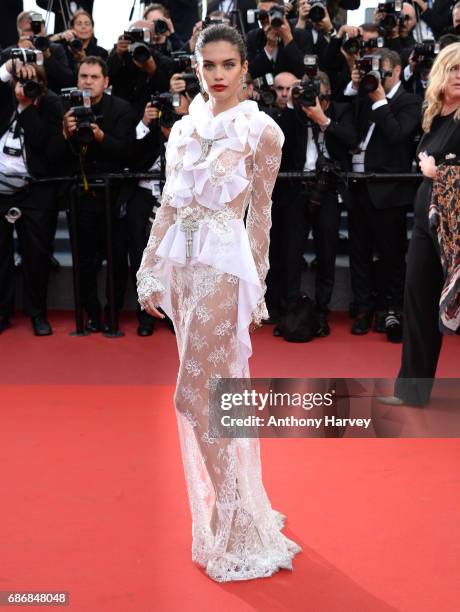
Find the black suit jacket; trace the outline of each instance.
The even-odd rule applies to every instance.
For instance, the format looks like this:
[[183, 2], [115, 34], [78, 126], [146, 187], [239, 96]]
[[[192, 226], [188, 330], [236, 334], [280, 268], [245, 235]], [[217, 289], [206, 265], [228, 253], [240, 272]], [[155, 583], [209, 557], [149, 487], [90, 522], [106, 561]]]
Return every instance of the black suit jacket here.
[[[324, 133], [325, 145], [331, 159], [339, 163], [341, 171], [349, 171], [351, 167], [351, 159], [349, 151], [355, 146], [357, 138], [354, 122], [353, 109], [350, 104], [331, 102], [325, 114], [332, 120]], [[286, 108], [275, 118], [286, 136], [282, 151], [281, 171], [287, 172], [292, 171], [301, 172], [305, 165], [308, 133], [305, 121], [306, 117], [301, 111]]]
[[[367, 96], [363, 97], [358, 96], [356, 101], [358, 136], [360, 142], [366, 135], [371, 122], [375, 122], [375, 127], [367, 147], [365, 157], [365, 171], [379, 173], [406, 173], [411, 172], [416, 146], [415, 140], [421, 131], [421, 100], [414, 95], [407, 92], [401, 84], [395, 95], [384, 105], [375, 110], [371, 109], [372, 103]], [[412, 204], [415, 193], [415, 186], [413, 182], [391, 181], [368, 181], [367, 186], [370, 197], [374, 206], [379, 209], [389, 208], [408, 205]]]
[[[59, 98], [51, 92], [45, 94], [40, 100], [37, 106], [32, 105], [18, 114], [18, 122], [23, 130], [26, 168], [31, 176], [38, 179], [56, 175], [56, 165], [59, 161], [62, 150], [61, 146], [62, 134], [62, 118]], [[53, 209], [55, 205], [54, 192], [54, 186], [50, 184], [41, 184], [25, 190], [18, 194], [16, 198], [17, 203], [29, 208]], [[0, 82], [0, 137], [8, 130], [17, 110], [17, 102], [9, 83]]]

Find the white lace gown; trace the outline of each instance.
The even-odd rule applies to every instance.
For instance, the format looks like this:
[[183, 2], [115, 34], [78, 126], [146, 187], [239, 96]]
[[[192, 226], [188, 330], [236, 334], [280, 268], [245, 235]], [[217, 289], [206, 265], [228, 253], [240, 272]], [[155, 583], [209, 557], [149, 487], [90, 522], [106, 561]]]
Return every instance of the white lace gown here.
[[[283, 568], [292, 570], [292, 559], [302, 548], [282, 533], [285, 517], [272, 509], [262, 482], [259, 442], [258, 438], [228, 439], [216, 437], [208, 428], [208, 392], [213, 380], [220, 378], [249, 378], [248, 359], [252, 352], [248, 325], [268, 316], [264, 300], [271, 218], [271, 195], [279, 167], [284, 136], [277, 124], [252, 101], [245, 101], [214, 117], [209, 105], [199, 94], [190, 105], [189, 115], [176, 122], [171, 132], [166, 151], [166, 180], [161, 201], [137, 277], [140, 305], [152, 295], [174, 322], [180, 362], [174, 401], [192, 519], [192, 560], [203, 566], [209, 576], [219, 582], [266, 577]], [[211, 527], [213, 513], [217, 514], [214, 531]]]

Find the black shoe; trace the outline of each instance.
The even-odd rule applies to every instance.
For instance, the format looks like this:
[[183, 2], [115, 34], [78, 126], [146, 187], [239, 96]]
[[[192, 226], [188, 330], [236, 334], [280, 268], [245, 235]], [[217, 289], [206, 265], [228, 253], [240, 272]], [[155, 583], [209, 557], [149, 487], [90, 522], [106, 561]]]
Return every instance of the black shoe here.
[[386, 318], [388, 313], [384, 311], [376, 311], [374, 317], [374, 323], [373, 328], [374, 332], [381, 333], [386, 333]]
[[273, 336], [277, 337], [281, 337], [282, 335], [282, 331], [280, 326], [276, 324], [273, 330]]
[[317, 337], [325, 337], [329, 335], [330, 333], [330, 328], [328, 322], [327, 315], [323, 313], [318, 313], [318, 321], [319, 325], [316, 334]]
[[10, 322], [8, 318], [3, 316], [1, 317], [0, 318], [0, 334], [8, 328], [10, 327]]
[[387, 316], [385, 320], [386, 333], [388, 341], [394, 343], [402, 343], [402, 325], [399, 316], [393, 311], [389, 311]]
[[145, 323], [139, 325], [137, 331], [137, 335], [143, 337], [151, 336], [154, 332], [154, 324], [152, 323], [145, 324]]
[[100, 319], [96, 318], [89, 318], [86, 325], [86, 330], [92, 333], [98, 333], [102, 331], [102, 327]]
[[372, 313], [364, 312], [357, 315], [355, 319], [351, 329], [351, 333], [355, 335], [362, 335], [366, 334], [370, 331], [372, 322]]
[[52, 329], [49, 323], [45, 317], [39, 315], [39, 316], [32, 317], [32, 324], [34, 331], [35, 336], [47, 336], [53, 334]]

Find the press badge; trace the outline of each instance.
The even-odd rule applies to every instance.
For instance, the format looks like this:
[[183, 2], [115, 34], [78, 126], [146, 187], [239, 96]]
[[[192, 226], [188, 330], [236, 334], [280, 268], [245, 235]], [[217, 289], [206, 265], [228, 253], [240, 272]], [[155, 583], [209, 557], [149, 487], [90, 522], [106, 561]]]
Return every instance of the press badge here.
[[3, 150], [4, 154], [14, 157], [21, 157], [22, 153], [22, 149], [21, 142], [19, 137], [15, 137], [15, 128], [13, 125], [8, 131]]

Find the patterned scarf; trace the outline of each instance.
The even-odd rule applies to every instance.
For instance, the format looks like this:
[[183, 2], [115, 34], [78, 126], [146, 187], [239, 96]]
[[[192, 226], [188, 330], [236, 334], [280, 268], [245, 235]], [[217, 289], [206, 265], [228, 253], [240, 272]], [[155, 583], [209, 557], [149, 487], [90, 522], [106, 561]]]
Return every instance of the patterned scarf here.
[[441, 293], [440, 302], [439, 329], [444, 334], [453, 334], [460, 325], [460, 166], [455, 161], [451, 164], [445, 163], [438, 165], [437, 175], [434, 181], [431, 201], [429, 209], [429, 225], [439, 245], [441, 262], [444, 274], [444, 285]]

